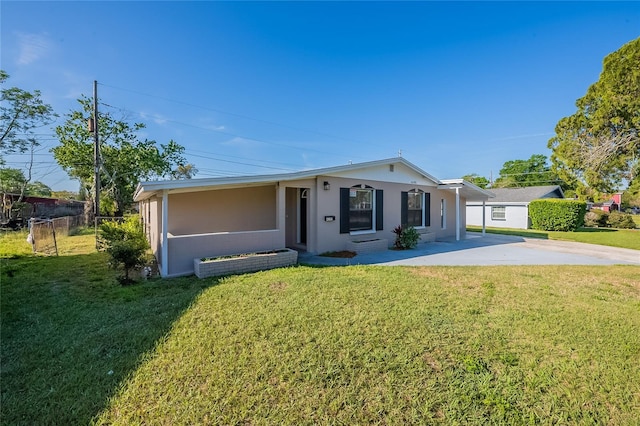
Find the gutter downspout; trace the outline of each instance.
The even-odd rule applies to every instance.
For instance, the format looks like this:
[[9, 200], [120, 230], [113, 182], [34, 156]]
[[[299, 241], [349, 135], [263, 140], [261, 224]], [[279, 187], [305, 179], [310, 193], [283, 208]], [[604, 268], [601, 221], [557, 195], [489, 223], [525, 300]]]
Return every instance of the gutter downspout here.
[[168, 256], [168, 190], [163, 190], [162, 197], [162, 234], [161, 257], [161, 264], [160, 273], [162, 277], [168, 277], [168, 265], [169, 261]]
[[460, 200], [459, 187], [456, 187], [456, 237], [456, 241], [460, 241]]

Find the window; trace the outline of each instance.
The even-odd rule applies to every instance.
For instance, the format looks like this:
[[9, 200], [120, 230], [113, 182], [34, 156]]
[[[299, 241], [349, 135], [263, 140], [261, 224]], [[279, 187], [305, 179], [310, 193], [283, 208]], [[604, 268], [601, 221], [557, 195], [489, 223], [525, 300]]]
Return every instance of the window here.
[[375, 189], [365, 185], [357, 185], [350, 188], [340, 188], [340, 233], [363, 232], [373, 232], [383, 229], [383, 191]]
[[356, 231], [369, 230], [373, 229], [373, 189], [351, 189], [349, 195], [349, 231]]
[[408, 192], [408, 219], [407, 224], [414, 227], [419, 226], [424, 226], [423, 221], [423, 204], [424, 193], [416, 192]]
[[491, 209], [491, 219], [493, 220], [497, 220], [502, 221], [506, 220], [506, 207], [504, 206], [492, 206]]
[[416, 227], [421, 227], [430, 226], [430, 194], [416, 189], [410, 191], [401, 193], [401, 224]]
[[445, 199], [441, 199], [440, 211], [441, 225], [441, 229], [446, 229], [447, 226], [446, 221], [446, 201]]

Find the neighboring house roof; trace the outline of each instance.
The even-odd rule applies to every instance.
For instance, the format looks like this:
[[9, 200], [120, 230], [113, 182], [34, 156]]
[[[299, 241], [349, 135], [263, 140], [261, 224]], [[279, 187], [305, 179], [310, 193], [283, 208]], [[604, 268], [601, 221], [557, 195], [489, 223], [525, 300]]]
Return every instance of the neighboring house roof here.
[[538, 186], [515, 188], [492, 188], [491, 191], [495, 194], [495, 198], [491, 199], [491, 203], [506, 203], [510, 202], [519, 203], [528, 203], [536, 199], [553, 198], [564, 198], [564, 194], [560, 186], [554, 185], [556, 186]]
[[226, 187], [232, 187], [265, 184], [282, 181], [288, 181], [312, 178], [319, 176], [337, 176], [346, 177], [357, 171], [382, 166], [401, 164], [407, 167], [412, 171], [434, 185], [457, 185], [463, 188], [463, 192], [480, 200], [492, 197], [492, 193], [462, 180], [441, 181], [408, 161], [401, 157], [397, 157], [381, 160], [324, 168], [282, 174], [254, 175], [232, 177], [157, 181], [139, 182], [134, 197], [134, 201], [141, 201], [151, 197], [156, 194], [165, 190], [172, 192], [184, 192], [201, 191]]

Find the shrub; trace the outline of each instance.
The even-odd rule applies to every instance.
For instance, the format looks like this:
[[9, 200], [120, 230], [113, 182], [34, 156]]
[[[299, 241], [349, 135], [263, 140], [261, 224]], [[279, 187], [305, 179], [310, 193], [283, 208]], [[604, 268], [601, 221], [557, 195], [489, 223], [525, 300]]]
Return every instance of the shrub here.
[[614, 228], [631, 229], [635, 229], [636, 225], [631, 214], [624, 213], [616, 211], [612, 211], [608, 216], [608, 222], [607, 220], [608, 225]]
[[532, 201], [529, 205], [529, 214], [531, 218], [533, 229], [551, 231], [573, 231], [582, 226], [584, 223], [586, 208], [586, 203], [577, 200], [555, 199], [541, 199]]
[[396, 239], [394, 244], [396, 248], [401, 249], [412, 249], [416, 247], [421, 237], [417, 230], [412, 226], [404, 226], [400, 225], [393, 229], [393, 233], [396, 234]]
[[106, 244], [106, 251], [111, 258], [110, 265], [115, 269], [122, 267], [124, 275], [120, 280], [122, 285], [130, 283], [129, 272], [136, 267], [144, 266], [146, 262], [146, 253], [149, 246], [143, 231], [142, 225], [136, 216], [131, 216], [121, 223], [115, 222], [105, 222], [100, 225], [101, 236]]
[[584, 225], [588, 227], [606, 227], [608, 223], [609, 214], [602, 210], [597, 209], [593, 209], [585, 214]]

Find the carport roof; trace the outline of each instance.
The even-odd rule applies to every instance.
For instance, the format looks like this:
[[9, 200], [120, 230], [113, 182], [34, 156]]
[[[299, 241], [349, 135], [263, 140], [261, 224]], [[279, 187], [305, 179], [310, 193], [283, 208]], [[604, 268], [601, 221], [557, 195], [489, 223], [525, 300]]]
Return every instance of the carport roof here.
[[458, 188], [460, 195], [464, 197], [468, 201], [485, 201], [496, 196], [492, 192], [488, 191], [462, 179], [449, 179], [445, 180], [442, 180], [438, 188], [441, 189], [454, 190]]

